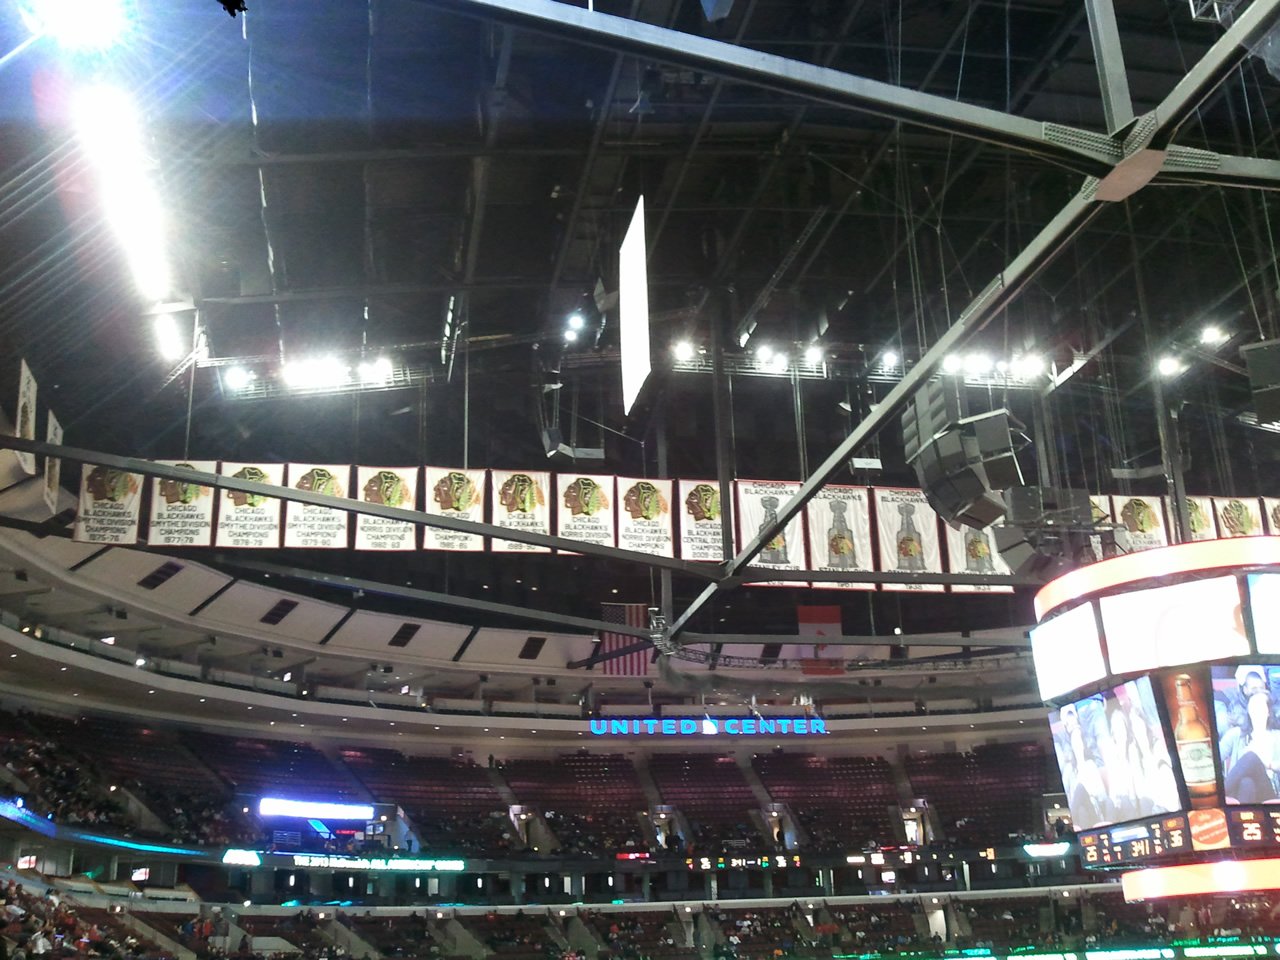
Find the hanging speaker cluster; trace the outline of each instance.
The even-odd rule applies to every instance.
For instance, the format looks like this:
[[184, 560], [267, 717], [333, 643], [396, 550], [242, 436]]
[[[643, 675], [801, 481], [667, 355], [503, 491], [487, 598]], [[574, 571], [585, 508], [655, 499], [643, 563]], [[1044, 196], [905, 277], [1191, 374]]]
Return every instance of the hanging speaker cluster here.
[[1280, 423], [1280, 340], [1271, 340], [1241, 347], [1241, 354], [1246, 364], [1255, 410], [1259, 424]]
[[1012, 433], [1023, 427], [1004, 409], [969, 417], [960, 378], [945, 378], [926, 383], [908, 405], [902, 417], [905, 454], [929, 503], [948, 524], [984, 528], [1003, 518], [1007, 510], [1000, 491], [1023, 484]]

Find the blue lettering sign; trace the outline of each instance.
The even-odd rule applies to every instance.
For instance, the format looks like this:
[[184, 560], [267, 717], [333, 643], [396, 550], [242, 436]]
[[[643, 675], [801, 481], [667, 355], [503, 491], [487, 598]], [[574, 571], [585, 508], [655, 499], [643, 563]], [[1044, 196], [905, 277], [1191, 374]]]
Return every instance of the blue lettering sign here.
[[774, 736], [778, 734], [797, 736], [826, 736], [829, 732], [823, 719], [814, 717], [784, 717], [776, 718], [754, 717], [733, 717], [720, 720], [705, 716], [701, 720], [693, 718], [622, 718], [589, 720], [589, 731], [594, 736], [693, 736], [701, 734], [711, 736], [722, 734], [729, 736]]

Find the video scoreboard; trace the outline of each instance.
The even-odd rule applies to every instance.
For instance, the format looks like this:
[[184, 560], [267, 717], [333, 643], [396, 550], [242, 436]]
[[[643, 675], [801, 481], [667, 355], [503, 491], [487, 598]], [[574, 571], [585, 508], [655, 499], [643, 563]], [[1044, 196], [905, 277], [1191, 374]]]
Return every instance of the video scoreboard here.
[[1117, 825], [1099, 830], [1081, 832], [1078, 836], [1082, 861], [1085, 866], [1098, 868], [1145, 863], [1175, 858], [1187, 853], [1218, 850], [1280, 850], [1280, 810], [1272, 807], [1249, 807], [1224, 810], [1213, 808]]

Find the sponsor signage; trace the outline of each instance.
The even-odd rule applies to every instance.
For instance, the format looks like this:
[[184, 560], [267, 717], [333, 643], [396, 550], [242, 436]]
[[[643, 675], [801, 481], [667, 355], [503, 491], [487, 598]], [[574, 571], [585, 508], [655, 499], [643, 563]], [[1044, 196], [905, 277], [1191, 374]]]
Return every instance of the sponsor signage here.
[[715, 735], [740, 736], [811, 736], [828, 734], [824, 719], [815, 717], [745, 717], [715, 718], [705, 717], [700, 719], [688, 718], [614, 718], [589, 721], [589, 732], [595, 736], [643, 736], [647, 737]]
[[341, 870], [365, 870], [407, 872], [462, 872], [465, 867], [465, 861], [458, 859], [386, 858], [372, 858], [298, 854], [291, 857], [294, 867], [305, 867]]

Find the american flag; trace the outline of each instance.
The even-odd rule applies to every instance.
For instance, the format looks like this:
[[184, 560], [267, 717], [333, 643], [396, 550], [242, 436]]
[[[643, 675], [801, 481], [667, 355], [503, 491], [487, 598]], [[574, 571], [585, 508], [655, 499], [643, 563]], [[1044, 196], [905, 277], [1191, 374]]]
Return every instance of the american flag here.
[[[607, 660], [602, 663], [603, 673], [607, 676], [647, 676], [653, 648], [647, 648]], [[626, 604], [604, 603], [602, 607], [602, 619], [609, 623], [624, 624], [631, 627], [645, 628], [649, 626], [648, 609], [645, 604]], [[631, 635], [602, 631], [598, 655], [603, 656], [639, 643], [641, 639]]]

